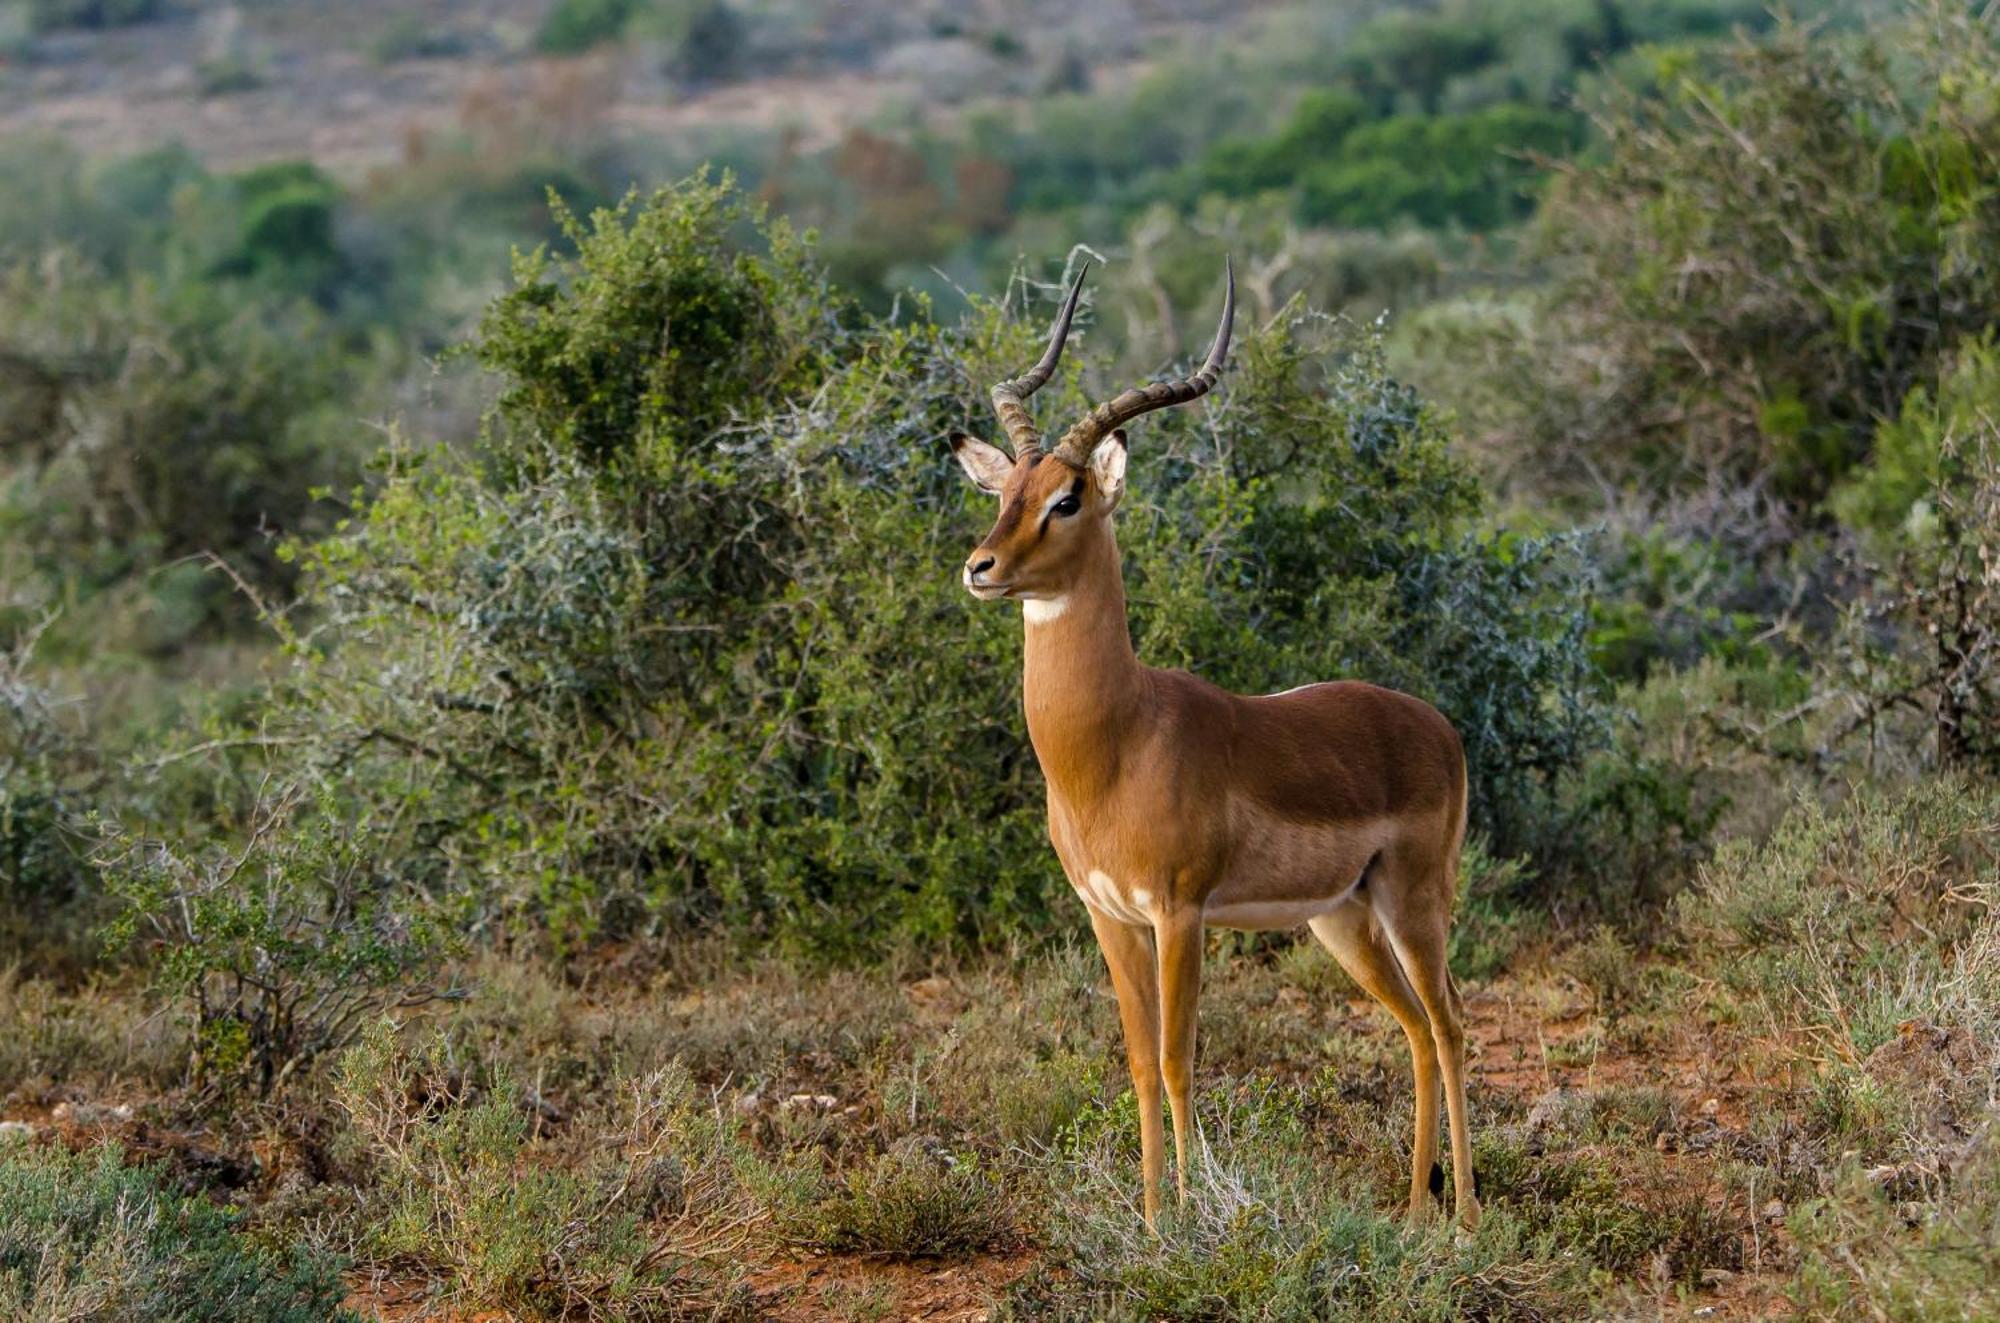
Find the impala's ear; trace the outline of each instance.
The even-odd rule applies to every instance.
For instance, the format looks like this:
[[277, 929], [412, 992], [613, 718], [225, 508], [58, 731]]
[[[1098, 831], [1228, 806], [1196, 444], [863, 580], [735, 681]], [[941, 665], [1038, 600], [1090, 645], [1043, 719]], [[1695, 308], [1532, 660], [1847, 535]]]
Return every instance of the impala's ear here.
[[1109, 508], [1115, 508], [1124, 493], [1127, 456], [1126, 440], [1123, 430], [1113, 431], [1093, 449], [1089, 459], [1089, 467], [1096, 485]]
[[962, 432], [953, 431], [949, 437], [954, 455], [972, 482], [983, 491], [992, 495], [1000, 495], [1014, 464], [1004, 452], [992, 445]]

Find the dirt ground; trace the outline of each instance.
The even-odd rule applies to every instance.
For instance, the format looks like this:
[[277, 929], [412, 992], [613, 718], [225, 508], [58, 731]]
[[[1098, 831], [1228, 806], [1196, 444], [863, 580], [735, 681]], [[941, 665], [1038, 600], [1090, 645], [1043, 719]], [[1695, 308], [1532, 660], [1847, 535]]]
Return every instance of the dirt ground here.
[[[1721, 1058], [1693, 1025], [1684, 1035], [1638, 1050], [1619, 1046], [1619, 1036], [1601, 1036], [1601, 1023], [1580, 993], [1564, 996], [1544, 982], [1524, 985], [1505, 980], [1467, 995], [1468, 1026], [1478, 1086], [1529, 1112], [1569, 1093], [1619, 1085], [1660, 1089], [1673, 1099], [1674, 1120], [1654, 1144], [1669, 1165], [1697, 1175], [1750, 1139], [1747, 1127], [1765, 1091], [1778, 1082], [1757, 1079], [1744, 1063]], [[822, 1255], [749, 1264], [748, 1286], [760, 1316], [789, 1323], [866, 1318], [968, 1323], [987, 1318], [1008, 1286], [1036, 1266], [1036, 1253], [1026, 1249], [936, 1262], [897, 1263], [856, 1256]], [[1779, 1216], [1769, 1209], [1747, 1210], [1756, 1239], [1743, 1272], [1711, 1271], [1698, 1293], [1658, 1290], [1658, 1318], [1737, 1320], [1789, 1317]], [[348, 1304], [368, 1319], [394, 1323], [513, 1323], [505, 1311], [451, 1312], [428, 1306], [423, 1283], [356, 1279]], [[1348, 1002], [1337, 1031], [1391, 1037], [1398, 1032], [1371, 1003], [1358, 998]], [[1275, 1013], [1302, 1013], [1298, 1000], [1281, 994]]]
[[[1720, 1051], [1707, 1026], [1694, 1020], [1651, 1025], [1642, 1035], [1610, 1032], [1585, 991], [1565, 978], [1509, 976], [1466, 992], [1467, 1028], [1473, 1050], [1474, 1106], [1520, 1118], [1533, 1130], [1537, 1112], [1612, 1086], [1657, 1090], [1670, 1101], [1670, 1114], [1652, 1145], [1668, 1168], [1719, 1192], [1731, 1184], [1703, 1179], [1731, 1156], [1755, 1150], [1752, 1122], [1769, 1096], [1795, 1082], [1759, 1078], [1749, 1062]], [[1037, 1265], [1037, 1252], [1026, 1240], [1002, 1252], [937, 1261], [890, 1262], [859, 1255], [782, 1256], [744, 1264], [746, 1285], [758, 1315], [776, 1320], [920, 1319], [957, 1321], [987, 1318], [1009, 1286]], [[163, 1124], [145, 1096], [60, 1090], [30, 1105], [17, 1100], [0, 1119], [72, 1146], [115, 1138], [136, 1158], [160, 1164], [189, 1187], [221, 1192], [281, 1186], [298, 1156], [279, 1152], [242, 1153], [205, 1132]], [[1757, 1319], [1787, 1316], [1783, 1209], [1766, 1206], [1729, 1209], [1750, 1228], [1742, 1272], [1710, 1270], [1697, 1292], [1638, 1282], [1650, 1316], [1671, 1319]], [[457, 1311], [435, 1305], [423, 1279], [351, 1276], [349, 1307], [380, 1323], [512, 1323], [507, 1311]], [[1300, 988], [1283, 986], [1263, 1013], [1317, 1020], [1315, 1032], [1351, 1036], [1400, 1053], [1400, 1033], [1380, 1010], [1359, 996], [1322, 1006]], [[962, 997], [929, 977], [902, 989], [920, 1014], [946, 1018]], [[1401, 1194], [1389, 1189], [1380, 1193], [1385, 1208]], [[328, 1179], [327, 1172], [301, 1172], [312, 1181]]]

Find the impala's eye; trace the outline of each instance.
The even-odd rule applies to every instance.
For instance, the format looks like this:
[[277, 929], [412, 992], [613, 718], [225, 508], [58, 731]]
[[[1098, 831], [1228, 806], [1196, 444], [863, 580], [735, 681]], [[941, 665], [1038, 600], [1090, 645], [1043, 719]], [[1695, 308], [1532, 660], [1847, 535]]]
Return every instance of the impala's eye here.
[[1067, 517], [1075, 515], [1080, 509], [1080, 500], [1074, 493], [1065, 496], [1052, 507], [1052, 513], [1058, 516]]

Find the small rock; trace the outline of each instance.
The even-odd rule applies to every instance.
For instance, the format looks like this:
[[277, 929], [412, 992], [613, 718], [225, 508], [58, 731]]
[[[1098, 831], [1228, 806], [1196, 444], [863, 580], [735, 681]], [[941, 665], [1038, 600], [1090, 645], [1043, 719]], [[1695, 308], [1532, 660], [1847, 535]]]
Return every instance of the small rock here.
[[1718, 1114], [1720, 1109], [1720, 1099], [1715, 1097], [1711, 1097], [1704, 1100], [1700, 1108], [1701, 1113], [1706, 1116], [1714, 1116]]
[[35, 1135], [35, 1127], [29, 1122], [14, 1120], [0, 1122], [0, 1142], [28, 1141]]
[[1787, 1216], [1787, 1208], [1784, 1202], [1778, 1199], [1773, 1199], [1765, 1205], [1761, 1211], [1761, 1217], [1767, 1222], [1781, 1222]]
[[58, 1103], [51, 1113], [51, 1120], [58, 1124], [80, 1128], [99, 1127], [128, 1122], [135, 1116], [132, 1107], [126, 1104], [106, 1105], [89, 1102], [66, 1102]]
[[1532, 1105], [1525, 1122], [1526, 1129], [1532, 1134], [1539, 1134], [1554, 1129], [1560, 1130], [1573, 1128], [1581, 1118], [1588, 1104], [1587, 1095], [1581, 1090], [1559, 1087], [1548, 1091], [1539, 1096]]

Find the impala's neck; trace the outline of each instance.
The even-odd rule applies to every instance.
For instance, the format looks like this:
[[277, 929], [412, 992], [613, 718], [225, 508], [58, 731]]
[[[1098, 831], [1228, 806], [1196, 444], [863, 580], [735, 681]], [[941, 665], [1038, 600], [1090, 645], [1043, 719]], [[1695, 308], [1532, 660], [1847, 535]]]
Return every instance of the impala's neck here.
[[1144, 714], [1145, 674], [1131, 646], [1118, 550], [1108, 527], [1090, 549], [1080, 571], [1062, 596], [1024, 602], [1025, 647], [1024, 702], [1031, 741], [1052, 789], [1070, 799], [1088, 799], [1112, 782], [1124, 740]]

